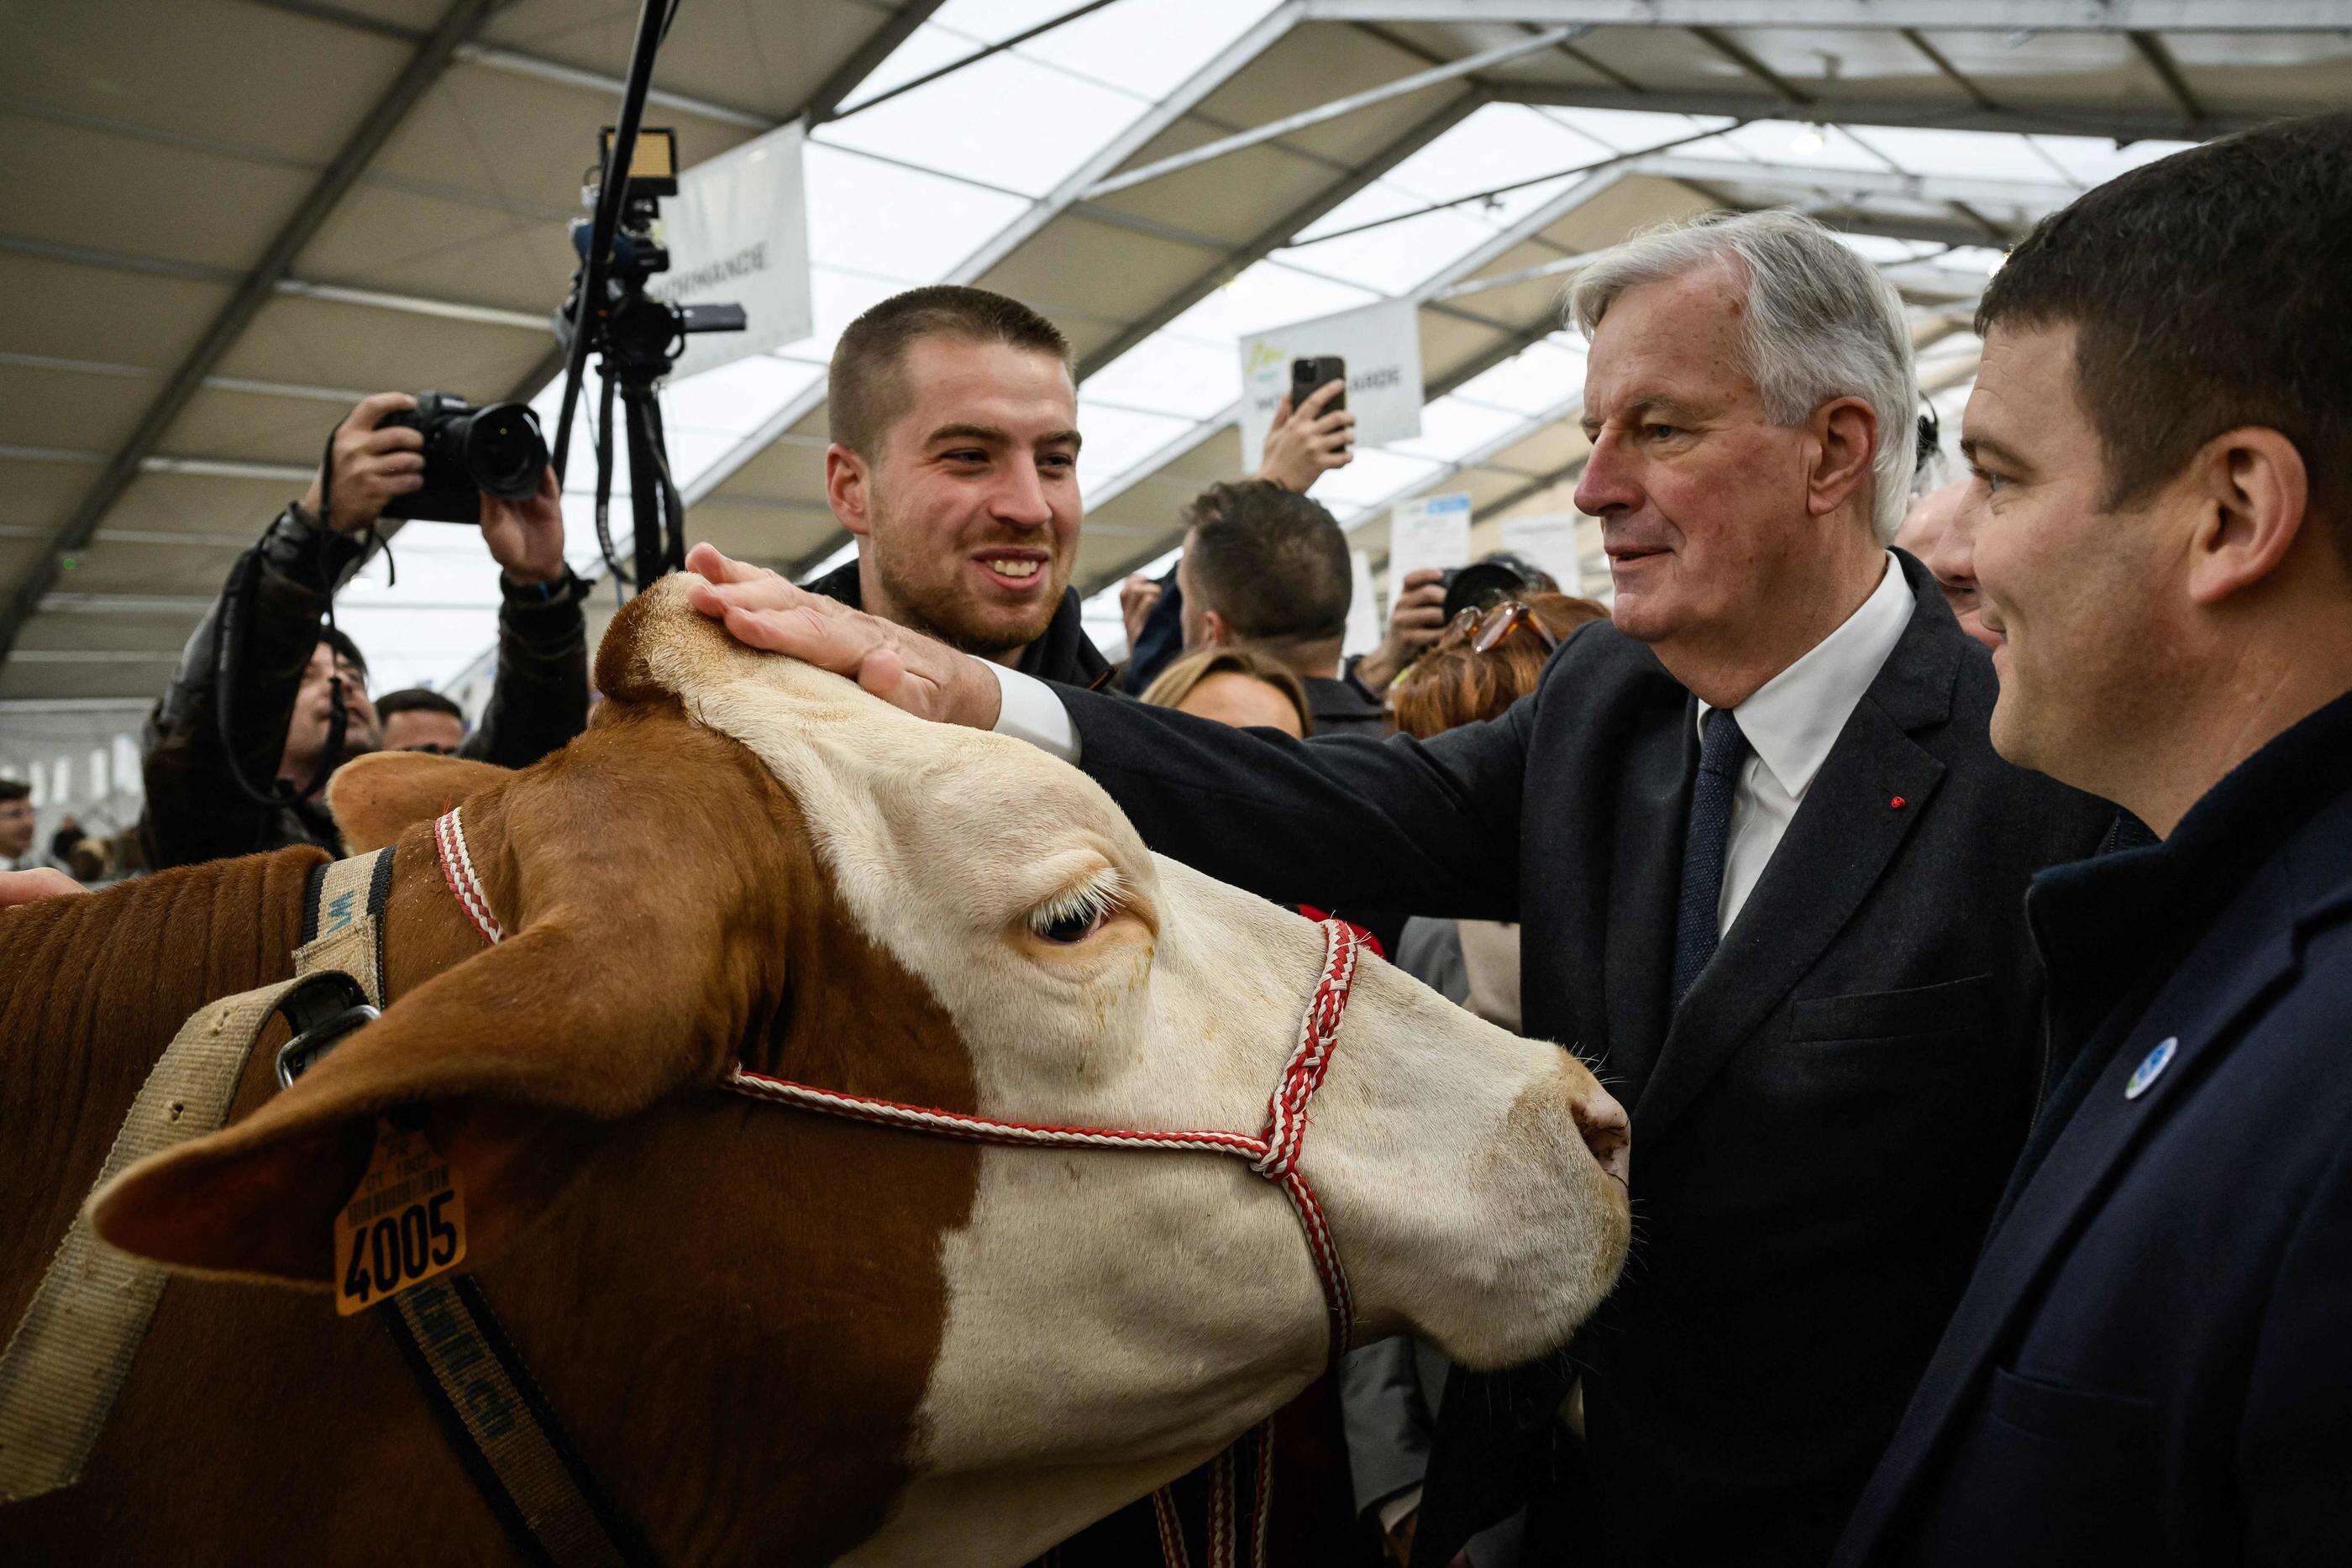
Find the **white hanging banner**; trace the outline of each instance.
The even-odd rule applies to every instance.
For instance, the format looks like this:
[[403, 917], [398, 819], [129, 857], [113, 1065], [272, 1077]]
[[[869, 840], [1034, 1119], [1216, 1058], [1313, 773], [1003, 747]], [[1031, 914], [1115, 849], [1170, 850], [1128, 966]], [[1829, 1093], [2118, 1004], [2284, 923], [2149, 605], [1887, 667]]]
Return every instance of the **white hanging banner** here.
[[1552, 577], [1566, 595], [1582, 594], [1580, 561], [1577, 547], [1578, 513], [1507, 517], [1500, 523], [1499, 549], [1521, 557]]
[[1391, 510], [1389, 569], [1390, 605], [1391, 612], [1407, 573], [1423, 569], [1452, 570], [1469, 564], [1471, 558], [1471, 502], [1467, 493], [1427, 497], [1400, 505]]
[[1356, 414], [1355, 436], [1360, 445], [1379, 445], [1420, 435], [1423, 392], [1416, 303], [1396, 298], [1242, 338], [1239, 346], [1244, 384], [1241, 422], [1244, 472], [1255, 473], [1276, 407], [1290, 389], [1293, 360], [1323, 356], [1340, 356], [1347, 365], [1347, 407]]
[[793, 121], [679, 173], [678, 194], [662, 201], [663, 235], [672, 257], [669, 270], [648, 280], [646, 294], [677, 304], [740, 304], [747, 316], [746, 331], [690, 334], [671, 377], [684, 378], [806, 338], [813, 331], [802, 131]]
[[1351, 596], [1343, 644], [1343, 657], [1370, 652], [1381, 641], [1383, 624], [1374, 586], [1374, 580], [1369, 554], [1361, 549], [1350, 549], [1351, 575]]

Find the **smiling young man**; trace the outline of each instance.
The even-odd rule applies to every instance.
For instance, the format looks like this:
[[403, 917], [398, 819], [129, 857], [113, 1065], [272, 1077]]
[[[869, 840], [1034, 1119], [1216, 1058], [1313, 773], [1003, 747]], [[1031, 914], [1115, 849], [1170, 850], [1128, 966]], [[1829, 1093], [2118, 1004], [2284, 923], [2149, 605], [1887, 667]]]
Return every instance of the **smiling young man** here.
[[1049, 320], [1015, 300], [982, 289], [945, 285], [908, 290], [870, 308], [844, 332], [831, 361], [828, 402], [834, 438], [826, 452], [826, 495], [837, 518], [857, 539], [857, 559], [809, 584], [811, 590], [1024, 674], [1079, 685], [1094, 685], [1108, 665], [1081, 628], [1079, 601], [1069, 587], [1083, 513], [1076, 470], [1080, 440], [1066, 340]]
[[1961, 443], [1972, 467], [1973, 558], [2000, 683], [1990, 734], [2001, 755], [2123, 804], [2163, 841], [2045, 873], [2027, 907], [2049, 976], [2052, 1048], [2066, 1070], [2043, 1108], [1967, 1290], [1838, 1552], [1841, 1565], [2298, 1564], [2345, 1561], [2352, 1535], [2352, 114], [2272, 126], [2152, 162], [2084, 195], [2039, 225], [1994, 277], [1976, 320], [1986, 345]]

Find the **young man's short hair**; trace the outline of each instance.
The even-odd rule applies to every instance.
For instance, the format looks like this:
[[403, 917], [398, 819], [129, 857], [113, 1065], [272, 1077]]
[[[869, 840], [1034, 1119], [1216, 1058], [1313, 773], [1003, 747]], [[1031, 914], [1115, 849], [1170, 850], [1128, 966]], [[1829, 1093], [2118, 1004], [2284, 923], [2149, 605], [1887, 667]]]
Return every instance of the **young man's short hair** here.
[[2139, 500], [2179, 470], [2207, 440], [2241, 425], [2273, 428], [2294, 444], [2308, 469], [2310, 514], [2325, 522], [2352, 564], [2352, 113], [2335, 113], [2264, 127], [2174, 154], [2116, 177], [2042, 221], [1994, 276], [1977, 313], [1976, 328], [2074, 326], [2078, 333], [2074, 361], [2077, 392], [2105, 448], [2108, 508]]
[[1067, 340], [1040, 313], [1006, 296], [965, 286], [938, 285], [906, 290], [870, 308], [853, 321], [836, 344], [829, 368], [828, 413], [833, 440], [869, 459], [877, 455], [881, 437], [912, 402], [904, 374], [905, 351], [918, 339], [939, 336], [980, 342], [999, 342], [1054, 356], [1068, 365], [1070, 354]]
[[380, 719], [388, 720], [397, 713], [421, 711], [442, 714], [464, 723], [466, 716], [461, 706], [446, 695], [425, 687], [411, 687], [395, 691], [376, 699], [373, 705]]
[[1328, 510], [1310, 498], [1267, 479], [1213, 484], [1186, 507], [1189, 591], [1199, 597], [1201, 610], [1216, 612], [1235, 637], [1279, 648], [1291, 648], [1344, 638], [1352, 592], [1351, 562], [1344, 534]]
[[0, 778], [0, 804], [30, 798], [31, 787], [26, 781]]

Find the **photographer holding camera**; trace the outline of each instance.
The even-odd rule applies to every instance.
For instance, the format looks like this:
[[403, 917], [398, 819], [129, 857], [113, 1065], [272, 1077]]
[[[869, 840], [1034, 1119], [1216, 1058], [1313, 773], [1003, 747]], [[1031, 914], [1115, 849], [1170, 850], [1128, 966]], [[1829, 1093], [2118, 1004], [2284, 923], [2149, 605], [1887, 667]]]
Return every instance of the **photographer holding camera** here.
[[[492, 407], [472, 420], [455, 401], [384, 392], [362, 400], [335, 429], [319, 473], [302, 499], [289, 506], [235, 565], [219, 599], [191, 638], [175, 677], [148, 727], [143, 762], [147, 805], [139, 828], [150, 865], [160, 868], [308, 842], [341, 852], [321, 787], [336, 765], [381, 743], [360, 651], [323, 619], [363, 558], [384, 515], [448, 516], [415, 504], [421, 492], [438, 497], [483, 477], [474, 427], [506, 417], [496, 457], [513, 468], [518, 452], [537, 457], [538, 486], [523, 499], [505, 478], [478, 493], [478, 526], [501, 571], [499, 658], [492, 696], [463, 755], [509, 767], [528, 766], [584, 729], [588, 702], [583, 582], [566, 567], [557, 485], [534, 429], [517, 442], [514, 416]], [[468, 447], [463, 463], [446, 448]]]

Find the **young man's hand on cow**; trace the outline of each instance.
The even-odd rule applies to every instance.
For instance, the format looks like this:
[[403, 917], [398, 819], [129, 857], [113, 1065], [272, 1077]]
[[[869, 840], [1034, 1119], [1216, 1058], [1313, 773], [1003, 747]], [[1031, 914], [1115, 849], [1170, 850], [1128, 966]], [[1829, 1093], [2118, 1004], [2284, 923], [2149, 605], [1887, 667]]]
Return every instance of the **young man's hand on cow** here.
[[782, 653], [856, 680], [866, 690], [919, 717], [985, 729], [994, 727], [1000, 713], [1000, 685], [984, 662], [932, 638], [795, 586], [775, 571], [728, 558], [714, 547], [702, 542], [688, 554], [689, 599], [696, 611], [720, 622], [737, 641], [753, 648]]

